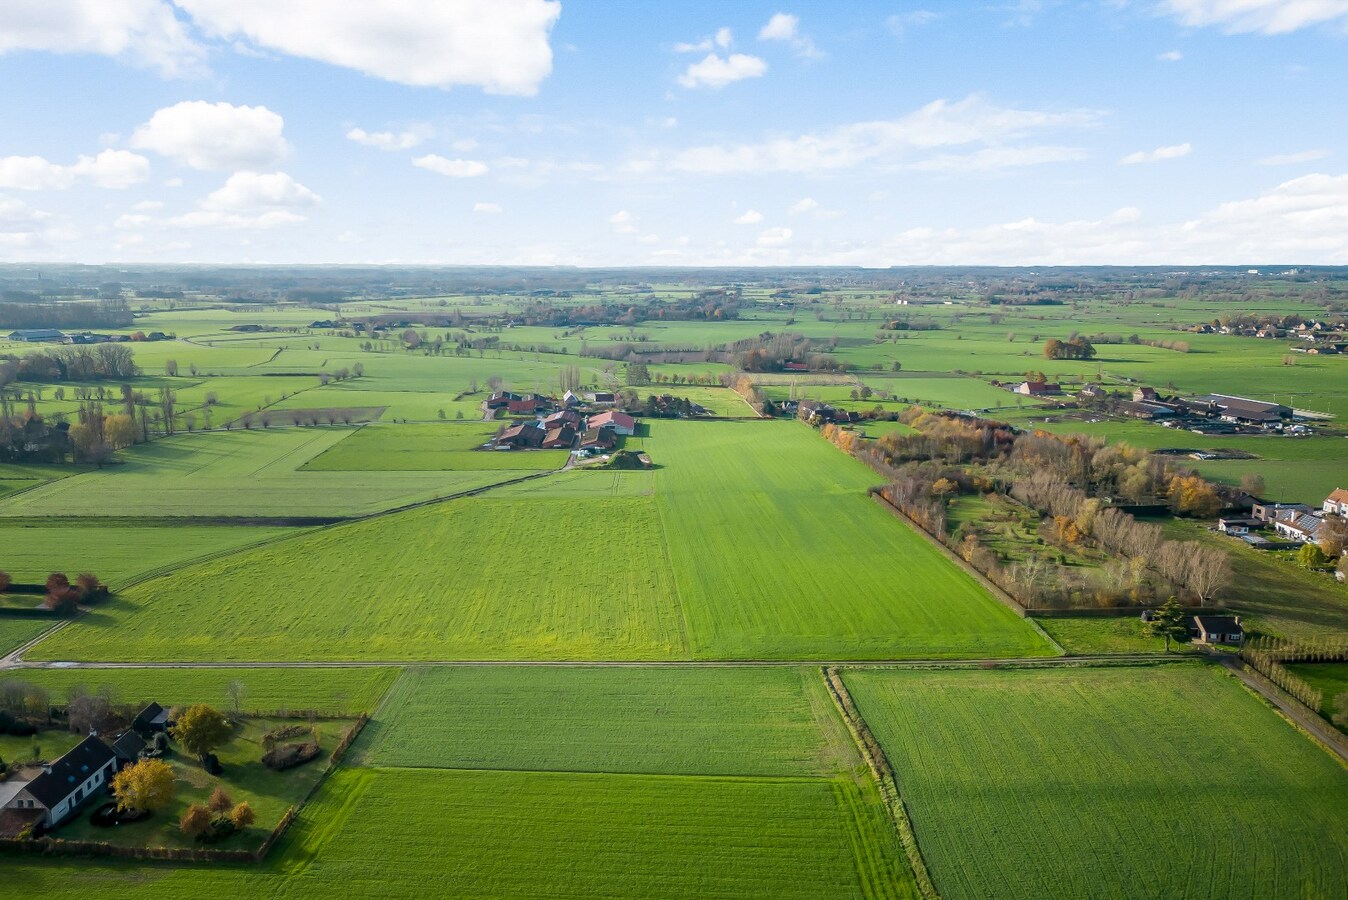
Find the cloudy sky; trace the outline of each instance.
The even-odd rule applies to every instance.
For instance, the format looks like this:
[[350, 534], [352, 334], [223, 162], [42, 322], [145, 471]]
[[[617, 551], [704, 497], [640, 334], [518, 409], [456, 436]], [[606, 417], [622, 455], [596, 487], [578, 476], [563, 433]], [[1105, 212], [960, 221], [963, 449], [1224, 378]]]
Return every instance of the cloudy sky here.
[[593, 0], [3, 0], [0, 20], [0, 261], [257, 262], [640, 265], [797, 264], [1095, 264], [1348, 263], [1348, 0], [1024, 0], [934, 3]]

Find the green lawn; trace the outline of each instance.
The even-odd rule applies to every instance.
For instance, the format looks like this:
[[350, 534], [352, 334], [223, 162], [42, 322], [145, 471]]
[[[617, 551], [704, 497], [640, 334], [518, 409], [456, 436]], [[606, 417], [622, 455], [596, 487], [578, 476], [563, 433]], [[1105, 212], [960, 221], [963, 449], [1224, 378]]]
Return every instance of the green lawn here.
[[828, 774], [852, 769], [861, 762], [831, 702], [817, 668], [705, 669], [534, 668], [471, 667], [410, 669], [400, 679], [362, 743], [364, 761], [373, 766], [392, 766], [669, 774], [780, 775]]
[[565, 464], [569, 454], [566, 450], [492, 451], [480, 449], [502, 428], [502, 423], [455, 423], [440, 424], [378, 424], [365, 426], [309, 461], [302, 468], [307, 471], [382, 471], [513, 470], [536, 471], [556, 469]]
[[873, 658], [1046, 655], [1052, 652], [1042, 638], [920, 535], [864, 494], [878, 478], [801, 424], [792, 422], [652, 422], [649, 448], [662, 467], [656, 471], [656, 497], [694, 652], [705, 657], [869, 659]]
[[317, 427], [183, 434], [123, 451], [121, 464], [63, 479], [0, 501], [0, 516], [147, 516], [158, 517], [325, 516], [361, 514], [446, 495], [503, 480], [494, 472], [381, 472], [354, 479], [349, 473], [296, 471], [303, 464], [353, 433], [349, 427]]
[[[1084, 655], [1106, 653], [1129, 653], [1162, 652], [1166, 649], [1163, 638], [1146, 636], [1139, 615], [1116, 618], [1100, 617], [1068, 618], [1064, 617], [1042, 618], [1034, 620], [1071, 655]], [[1172, 643], [1172, 651], [1179, 652], [1186, 649], [1186, 645]]]
[[203, 563], [142, 584], [103, 605], [34, 650], [34, 658], [93, 660], [338, 660], [675, 658], [688, 655], [670, 571], [659, 542], [659, 522], [650, 499], [514, 501], [484, 498], [461, 500], [359, 523], [339, 526]]
[[22, 524], [0, 521], [0, 568], [19, 582], [42, 582], [52, 572], [66, 572], [72, 581], [80, 572], [91, 572], [114, 588], [135, 576], [261, 542], [297, 531], [293, 529], [237, 526], [141, 524], [131, 521], [66, 521], [58, 523], [26, 521]]
[[233, 700], [227, 688], [233, 681], [243, 685], [239, 707], [244, 713], [315, 710], [321, 715], [341, 715], [373, 711], [400, 673], [397, 668], [210, 668], [135, 668], [27, 669], [0, 672], [0, 685], [10, 679], [46, 687], [55, 702], [62, 702], [76, 685], [94, 693], [107, 693], [114, 703], [136, 705], [157, 701], [166, 707], [204, 703], [232, 712]]
[[891, 762], [929, 869], [943, 897], [1172, 897], [1239, 898], [1337, 896], [1348, 868], [1348, 834], [1342, 812], [1348, 805], [1348, 772], [1328, 753], [1286, 723], [1235, 680], [1212, 666], [1024, 671], [849, 671], [845, 677], [854, 698]]

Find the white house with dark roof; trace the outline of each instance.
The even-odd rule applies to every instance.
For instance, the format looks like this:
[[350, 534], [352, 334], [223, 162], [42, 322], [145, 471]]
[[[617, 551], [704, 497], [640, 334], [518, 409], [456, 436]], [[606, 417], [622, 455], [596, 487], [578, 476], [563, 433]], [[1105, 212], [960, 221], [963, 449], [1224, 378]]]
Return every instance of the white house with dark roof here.
[[44, 768], [43, 772], [13, 793], [5, 803], [5, 808], [23, 811], [40, 811], [39, 823], [50, 829], [71, 816], [87, 798], [101, 792], [118, 769], [118, 758], [111, 748], [96, 736], [90, 735], [68, 753]]

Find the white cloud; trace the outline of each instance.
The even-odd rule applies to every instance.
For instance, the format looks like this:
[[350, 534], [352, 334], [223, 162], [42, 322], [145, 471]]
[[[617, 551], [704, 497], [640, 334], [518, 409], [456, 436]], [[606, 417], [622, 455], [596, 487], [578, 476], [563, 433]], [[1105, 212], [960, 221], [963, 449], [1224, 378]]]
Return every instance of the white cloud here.
[[381, 132], [368, 132], [361, 128], [356, 127], [349, 130], [346, 134], [347, 139], [359, 144], [388, 151], [410, 149], [419, 145], [430, 135], [429, 129], [415, 128], [395, 133], [387, 131]]
[[787, 227], [773, 227], [760, 233], [756, 242], [758, 247], [779, 247], [784, 246], [790, 242], [794, 231]]
[[767, 63], [761, 58], [745, 54], [733, 54], [723, 58], [711, 52], [699, 62], [691, 64], [678, 78], [678, 83], [687, 88], [698, 88], [702, 87], [721, 88], [736, 81], [763, 76], [767, 70]]
[[429, 154], [412, 160], [413, 165], [448, 177], [461, 178], [479, 177], [488, 173], [489, 169], [486, 163], [478, 160], [457, 159], [450, 159], [434, 154]]
[[243, 38], [260, 47], [348, 68], [385, 80], [421, 87], [479, 86], [490, 93], [532, 95], [552, 71], [550, 32], [562, 9], [554, 0], [396, 0], [392, 2], [333, 3], [327, 0], [175, 0], [203, 29], [223, 38]]
[[752, 209], [745, 212], [733, 220], [733, 224], [744, 225], [749, 225], [761, 223], [764, 219], [763, 213]]
[[1318, 160], [1330, 156], [1330, 151], [1323, 149], [1314, 149], [1305, 151], [1285, 154], [1277, 154], [1264, 157], [1257, 160], [1258, 165], [1272, 166], [1293, 165]]
[[316, 206], [322, 201], [318, 195], [283, 172], [264, 174], [252, 172], [240, 172], [231, 175], [224, 185], [206, 197], [201, 204], [203, 209], [218, 211], [255, 211], [260, 210], [306, 208]]
[[150, 216], [142, 214], [123, 214], [114, 221], [113, 227], [120, 230], [125, 230], [141, 228], [151, 223], [152, 219]]
[[150, 174], [150, 162], [145, 157], [123, 150], [105, 150], [94, 156], [80, 156], [74, 164], [62, 166], [37, 156], [22, 157], [16, 156], [0, 158], [0, 188], [27, 190], [65, 190], [82, 181], [108, 189], [123, 189], [147, 180]]
[[940, 14], [929, 10], [922, 9], [891, 15], [885, 21], [885, 27], [898, 38], [904, 36], [910, 29], [927, 25], [940, 18]]
[[1150, 151], [1137, 151], [1127, 155], [1120, 160], [1120, 164], [1129, 165], [1158, 162], [1164, 160], [1179, 158], [1189, 155], [1192, 150], [1191, 144], [1187, 143], [1176, 145], [1160, 147]]
[[728, 49], [733, 42], [733, 33], [729, 27], [720, 27], [714, 36], [705, 38], [696, 42], [684, 42], [676, 43], [673, 48], [676, 53], [707, 53], [718, 47], [722, 49]]
[[774, 14], [758, 33], [758, 41], [778, 41], [790, 44], [799, 55], [809, 58], [815, 58], [823, 56], [810, 38], [801, 34], [799, 30], [799, 17], [793, 14], [779, 12]]
[[203, 70], [204, 50], [190, 38], [170, 5], [160, 0], [10, 0], [0, 4], [0, 54], [17, 50], [33, 50], [60, 53], [84, 53], [108, 56], [139, 66], [151, 68], [168, 77], [198, 74]]
[[138, 149], [148, 149], [195, 169], [220, 171], [259, 170], [273, 166], [287, 154], [289, 147], [282, 135], [284, 122], [281, 116], [262, 106], [235, 106], [226, 102], [185, 101], [157, 110], [147, 122], [136, 129], [129, 144]]
[[621, 210], [609, 216], [608, 221], [615, 233], [622, 234], [635, 234], [638, 230], [636, 218], [627, 210]]
[[1158, 54], [1157, 59], [1161, 61], [1170, 62], [1177, 62], [1183, 60], [1183, 54], [1177, 50], [1172, 50]]
[[1046, 145], [1042, 146], [1014, 147], [1002, 146], [985, 148], [969, 154], [944, 154], [911, 163], [906, 168], [918, 171], [945, 172], [990, 172], [1035, 165], [1073, 161], [1086, 158], [1087, 154], [1082, 148]]
[[1161, 0], [1158, 9], [1190, 27], [1218, 26], [1229, 33], [1261, 33], [1267, 35], [1285, 34], [1312, 26], [1331, 23], [1348, 24], [1348, 2], [1344, 0]]
[[812, 198], [806, 197], [791, 205], [788, 210], [789, 214], [794, 215], [801, 215], [815, 210], [819, 207], [819, 203]]
[[490, 202], [476, 202], [473, 207], [473, 212], [479, 214], [501, 214], [503, 210], [502, 206], [496, 203]]
[[760, 143], [729, 146], [714, 145], [690, 148], [675, 155], [670, 165], [677, 171], [716, 173], [807, 172], [845, 169], [868, 163], [913, 164], [912, 155], [938, 148], [977, 144], [1000, 145], [1033, 132], [1059, 128], [1078, 128], [1092, 126], [1100, 116], [1092, 111], [1076, 110], [1062, 112], [998, 107], [975, 94], [961, 101], [937, 100], [899, 119], [848, 124], [824, 131], [774, 139]]

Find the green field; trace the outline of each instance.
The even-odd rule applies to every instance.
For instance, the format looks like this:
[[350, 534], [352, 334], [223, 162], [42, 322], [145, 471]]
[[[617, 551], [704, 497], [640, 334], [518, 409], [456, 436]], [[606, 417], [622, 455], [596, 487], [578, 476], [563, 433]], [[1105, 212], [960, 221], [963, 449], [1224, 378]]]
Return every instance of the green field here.
[[387, 472], [355, 480], [345, 473], [297, 471], [303, 464], [353, 433], [349, 427], [314, 427], [184, 434], [124, 450], [122, 464], [66, 478], [0, 501], [0, 516], [149, 516], [153, 517], [330, 516], [361, 514], [455, 493], [505, 479], [490, 471], [437, 473]]
[[0, 684], [11, 679], [44, 687], [58, 700], [67, 697], [72, 689], [78, 686], [92, 693], [105, 693], [114, 703], [139, 705], [154, 701], [166, 707], [206, 703], [232, 712], [234, 701], [227, 688], [234, 681], [242, 685], [239, 707], [245, 713], [314, 710], [323, 715], [343, 715], [373, 711], [400, 673], [396, 668], [280, 668], [91, 668], [69, 669], [32, 668], [0, 672]]
[[671, 574], [658, 541], [659, 525], [650, 501], [617, 500], [516, 502], [474, 497], [364, 522], [339, 526], [201, 564], [137, 586], [34, 650], [34, 658], [98, 660], [385, 660], [452, 659], [661, 659], [687, 655]]
[[366, 738], [363, 758], [371, 766], [391, 766], [701, 775], [783, 775], [828, 774], [852, 769], [861, 763], [826, 691], [818, 668], [678, 669], [556, 668], [543, 673], [533, 668], [477, 667], [410, 669], [399, 680]]
[[[1064, 617], [1042, 618], [1034, 620], [1071, 655], [1084, 655], [1104, 653], [1154, 653], [1166, 650], [1163, 638], [1146, 636], [1139, 616], [1115, 617]], [[1172, 643], [1172, 651], [1178, 652], [1184, 649], [1184, 645]]]
[[0, 617], [0, 655], [4, 654], [30, 640], [36, 637], [56, 623], [50, 619], [32, 619], [13, 617]]
[[1341, 892], [1348, 865], [1348, 835], [1341, 816], [1348, 801], [1348, 771], [1326, 752], [1292, 728], [1231, 677], [1212, 667], [1167, 665], [1163, 667], [1002, 672], [851, 671], [845, 677], [855, 701], [889, 757], [931, 874], [943, 897], [1274, 897], [1333, 896]]
[[696, 654], [711, 657], [864, 659], [871, 658], [1046, 655], [1048, 644], [926, 540], [864, 495], [876, 477], [801, 425], [788, 422], [705, 423], [661, 422], [651, 424], [651, 451], [664, 467], [656, 471], [658, 505], [682, 605]]
[[464, 423], [391, 425], [387, 424], [366, 425], [312, 459], [302, 467], [306, 471], [540, 471], [561, 468], [570, 456], [566, 450], [490, 451], [481, 448], [500, 430], [501, 423]]
[[[1294, 673], [1322, 692], [1321, 712], [1327, 718], [1331, 718], [1340, 712], [1337, 705], [1338, 698], [1348, 695], [1348, 663], [1303, 663], [1286, 666]], [[1348, 723], [1338, 723], [1341, 729], [1348, 733]]]
[[0, 520], [0, 571], [7, 571], [17, 582], [42, 582], [52, 572], [65, 572], [73, 581], [78, 573], [91, 572], [114, 588], [137, 575], [187, 563], [204, 556], [225, 552], [298, 532], [294, 529], [205, 525], [138, 524], [135, 520], [109, 522], [25, 520], [22, 524]]

